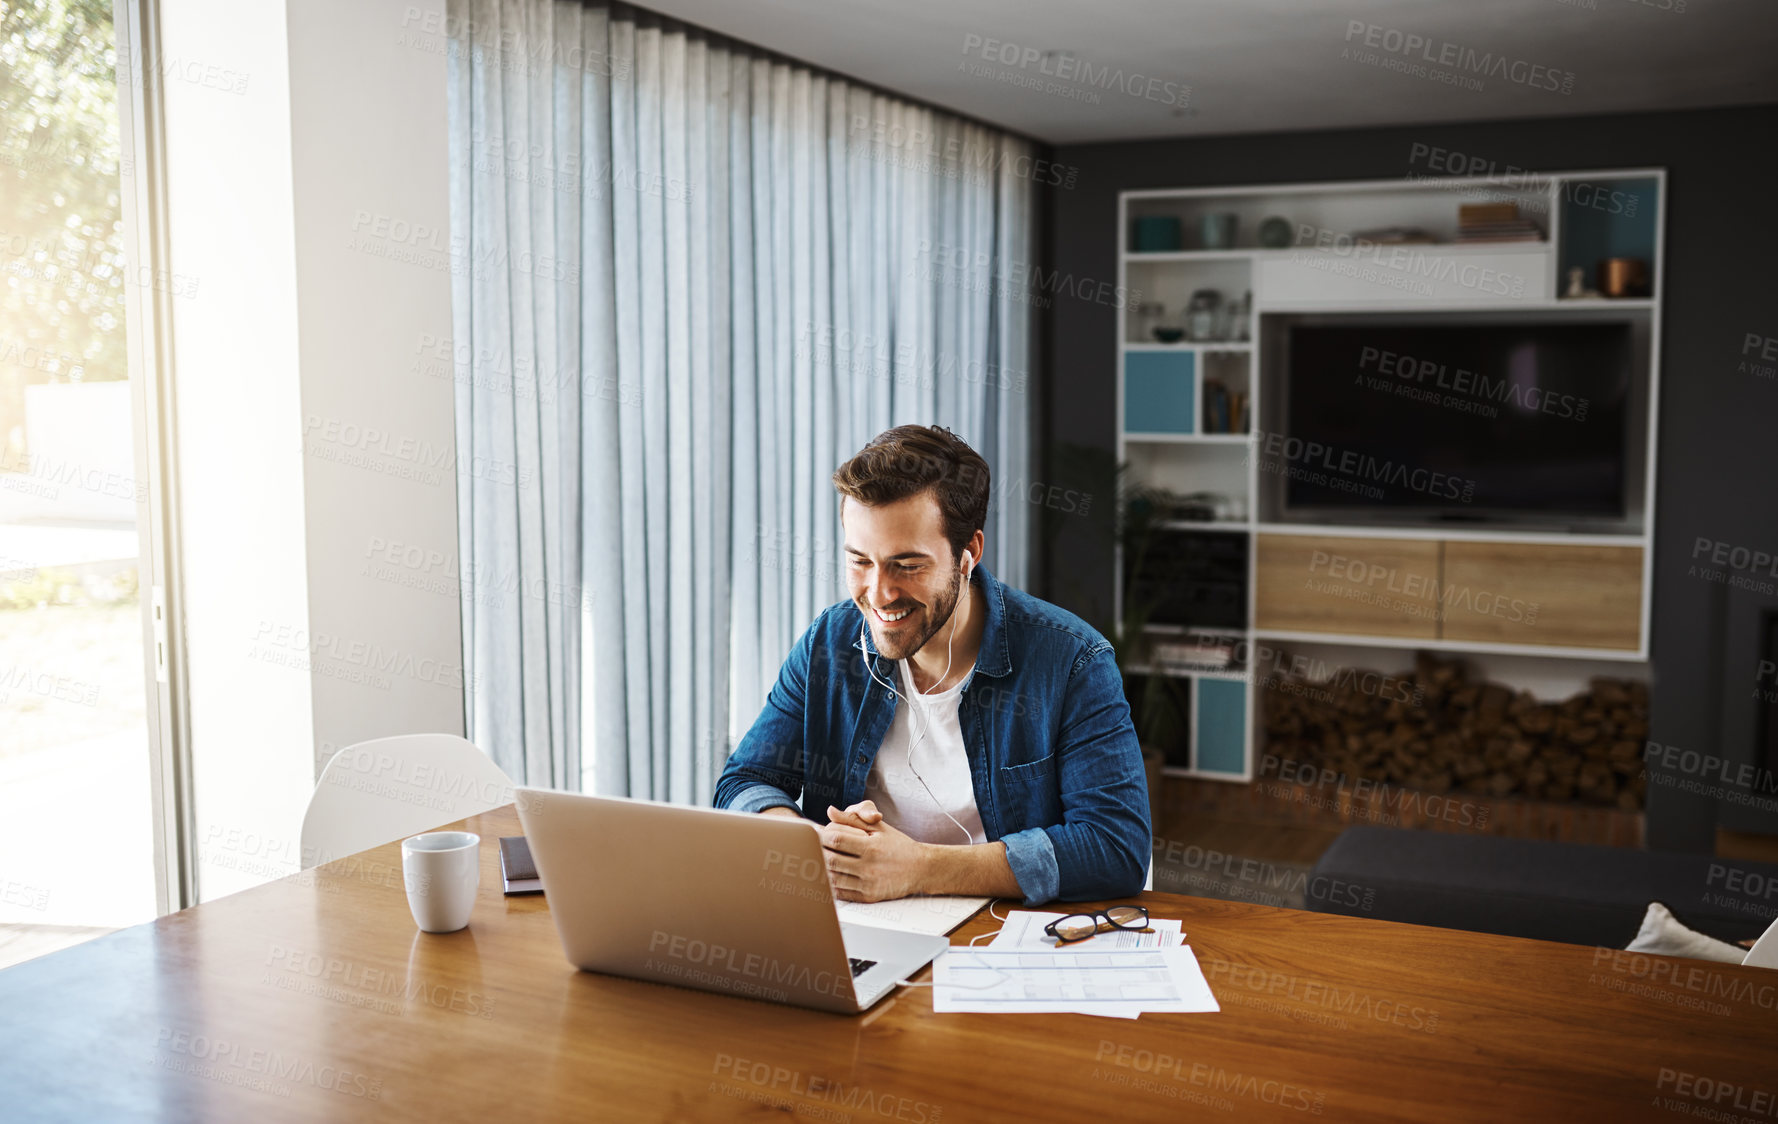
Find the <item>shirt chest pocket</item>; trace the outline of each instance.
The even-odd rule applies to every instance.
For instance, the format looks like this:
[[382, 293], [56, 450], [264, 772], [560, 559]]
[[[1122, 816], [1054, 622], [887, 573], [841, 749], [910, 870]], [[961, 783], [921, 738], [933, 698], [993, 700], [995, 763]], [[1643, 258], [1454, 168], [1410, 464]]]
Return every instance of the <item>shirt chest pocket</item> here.
[[997, 776], [1001, 807], [1008, 820], [1014, 824], [1008, 832], [1034, 827], [1054, 826], [1061, 822], [1060, 797], [1055, 769], [1054, 754], [1031, 762], [1000, 767]]

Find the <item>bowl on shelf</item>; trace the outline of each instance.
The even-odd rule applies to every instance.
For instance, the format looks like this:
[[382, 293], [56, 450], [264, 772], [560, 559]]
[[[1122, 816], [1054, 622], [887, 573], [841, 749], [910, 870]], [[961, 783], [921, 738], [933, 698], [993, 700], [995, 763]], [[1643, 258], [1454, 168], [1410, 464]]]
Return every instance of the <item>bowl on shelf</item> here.
[[1185, 334], [1184, 329], [1176, 326], [1158, 326], [1152, 329], [1152, 334], [1157, 341], [1164, 344], [1176, 343], [1182, 340]]
[[1266, 217], [1260, 224], [1257, 233], [1259, 243], [1261, 247], [1271, 249], [1289, 248], [1292, 240], [1293, 232], [1289, 219], [1275, 215]]

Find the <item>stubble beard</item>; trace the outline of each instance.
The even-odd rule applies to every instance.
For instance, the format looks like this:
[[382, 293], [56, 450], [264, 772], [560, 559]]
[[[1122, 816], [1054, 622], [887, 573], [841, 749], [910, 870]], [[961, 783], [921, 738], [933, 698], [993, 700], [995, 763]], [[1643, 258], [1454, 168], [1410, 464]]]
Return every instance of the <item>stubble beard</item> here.
[[875, 610], [865, 602], [859, 605], [871, 624], [872, 635], [880, 655], [887, 659], [899, 661], [910, 657], [919, 651], [951, 620], [960, 599], [962, 573], [954, 572], [952, 585], [937, 601], [918, 610], [926, 622], [924, 629], [913, 636], [886, 643], [879, 631]]

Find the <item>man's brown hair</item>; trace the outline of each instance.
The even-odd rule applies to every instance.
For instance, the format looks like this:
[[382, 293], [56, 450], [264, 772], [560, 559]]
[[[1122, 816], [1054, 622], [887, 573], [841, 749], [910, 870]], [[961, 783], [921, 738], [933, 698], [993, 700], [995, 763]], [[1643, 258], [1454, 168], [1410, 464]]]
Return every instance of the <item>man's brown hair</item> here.
[[956, 559], [977, 530], [984, 526], [990, 497], [989, 469], [986, 461], [958, 436], [943, 426], [902, 425], [883, 432], [834, 472], [833, 481], [840, 494], [869, 506], [887, 505], [931, 490], [940, 510], [945, 533]]

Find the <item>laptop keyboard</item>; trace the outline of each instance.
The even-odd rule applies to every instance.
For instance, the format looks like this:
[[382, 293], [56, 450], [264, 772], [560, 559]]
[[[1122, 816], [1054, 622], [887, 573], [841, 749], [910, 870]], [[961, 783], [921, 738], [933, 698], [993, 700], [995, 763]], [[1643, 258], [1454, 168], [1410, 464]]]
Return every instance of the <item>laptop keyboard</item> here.
[[849, 958], [849, 962], [852, 976], [855, 978], [859, 976], [869, 969], [875, 966], [879, 962], [872, 960], [865, 960], [857, 958]]

